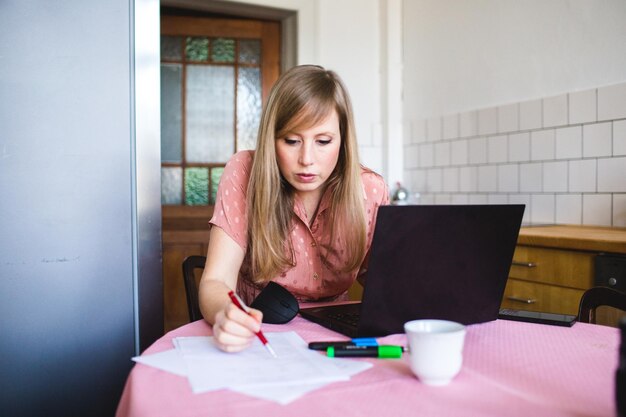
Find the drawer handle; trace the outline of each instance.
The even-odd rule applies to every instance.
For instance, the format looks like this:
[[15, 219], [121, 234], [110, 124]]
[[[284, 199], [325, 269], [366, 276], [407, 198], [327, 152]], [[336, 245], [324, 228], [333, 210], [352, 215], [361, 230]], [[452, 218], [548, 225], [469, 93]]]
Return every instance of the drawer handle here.
[[536, 263], [530, 262], [524, 262], [516, 261], [512, 261], [512, 265], [517, 266], [525, 267], [530, 268], [536, 267]]
[[535, 299], [527, 298], [523, 298], [512, 296], [507, 296], [507, 299], [511, 301], [518, 302], [526, 304], [532, 304], [536, 303], [536, 300]]

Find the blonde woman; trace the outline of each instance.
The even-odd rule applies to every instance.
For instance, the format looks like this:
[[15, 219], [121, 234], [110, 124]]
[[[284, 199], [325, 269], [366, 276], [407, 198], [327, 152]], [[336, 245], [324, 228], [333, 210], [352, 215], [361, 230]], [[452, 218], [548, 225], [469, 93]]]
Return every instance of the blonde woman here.
[[388, 190], [382, 178], [359, 163], [351, 103], [345, 86], [335, 73], [316, 66], [306, 65], [293, 68], [282, 75], [272, 89], [261, 120], [256, 150], [239, 152], [232, 157], [225, 167], [218, 189], [206, 262], [199, 289], [200, 307], [205, 320], [212, 325], [216, 343], [223, 350], [232, 352], [243, 350], [253, 341], [262, 319], [262, 312], [253, 309], [251, 317], [238, 309], [227, 295], [232, 288], [249, 304], [269, 280], [285, 286], [300, 301], [322, 301], [346, 299], [347, 290], [365, 269], [364, 261], [370, 247], [378, 206], [388, 204]]

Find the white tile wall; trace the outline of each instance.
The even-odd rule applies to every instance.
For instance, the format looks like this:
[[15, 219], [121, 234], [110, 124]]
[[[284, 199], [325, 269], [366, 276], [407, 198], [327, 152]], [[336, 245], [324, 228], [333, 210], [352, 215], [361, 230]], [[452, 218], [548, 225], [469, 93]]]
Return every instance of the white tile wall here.
[[605, 122], [603, 123], [591, 124], [583, 126], [583, 157], [593, 157], [612, 156], [612, 122]]
[[461, 167], [459, 177], [459, 191], [464, 192], [478, 192], [478, 168], [475, 166], [470, 166], [468, 167]]
[[450, 142], [445, 142], [435, 143], [435, 166], [446, 166], [450, 165], [451, 161], [451, 147]]
[[516, 164], [506, 164], [504, 165], [498, 165], [497, 175], [498, 183], [498, 192], [519, 192], [519, 166]]
[[429, 187], [429, 191], [434, 192], [443, 192], [443, 179], [442, 174], [443, 170], [439, 168], [435, 168], [427, 170], [427, 182]]
[[497, 132], [497, 108], [491, 108], [479, 110], [478, 115], [478, 134], [483, 135], [493, 134]]
[[583, 196], [583, 224], [590, 224], [607, 226], [611, 225], [611, 194], [587, 194]]
[[553, 129], [544, 130], [531, 132], [531, 141], [530, 145], [531, 151], [531, 160], [535, 161], [542, 160], [551, 160], [555, 158], [555, 130]]
[[626, 120], [621, 120], [619, 121], [613, 122], [613, 155], [616, 156], [622, 155], [626, 155]]
[[582, 91], [569, 94], [569, 124], [587, 123], [596, 121], [597, 108], [596, 99], [597, 89]]
[[427, 143], [428, 144], [423, 144], [419, 146], [418, 150], [419, 154], [418, 156], [419, 162], [419, 167], [429, 167], [434, 165], [434, 148], [433, 144]]
[[488, 194], [487, 203], [490, 204], [508, 204], [508, 199], [507, 195], [499, 194]]
[[458, 138], [460, 133], [459, 128], [459, 115], [458, 114], [447, 116], [443, 118], [443, 139], [449, 139]]
[[618, 227], [626, 227], [626, 194], [613, 194], [613, 202], [612, 213], [613, 211], [612, 225]]
[[501, 135], [497, 136], [492, 136], [487, 138], [487, 142], [488, 162], [491, 163], [507, 162], [508, 158], [508, 143], [506, 135]]
[[453, 194], [451, 198], [451, 204], [469, 204], [469, 199], [467, 194]]
[[432, 118], [427, 121], [427, 127], [426, 131], [427, 135], [427, 141], [436, 141], [442, 139], [442, 122], [441, 118]]
[[497, 166], [493, 165], [478, 166], [478, 191], [483, 192], [497, 192]]
[[488, 204], [488, 198], [487, 194], [471, 194], [473, 195], [469, 195], [469, 204]]
[[567, 93], [561, 95], [419, 120], [412, 120], [404, 124], [411, 127], [405, 134], [405, 182], [413, 194], [419, 193], [418, 204], [525, 204], [524, 224], [548, 223], [601, 225], [626, 227], [626, 83]]
[[555, 195], [551, 194], [531, 194], [531, 223], [546, 223], [551, 224], [555, 222]]
[[610, 120], [626, 118], [626, 83], [598, 88], [598, 120]]
[[478, 111], [472, 111], [460, 114], [460, 137], [465, 137], [476, 136], [478, 133]]
[[434, 204], [441, 205], [447, 205], [451, 204], [452, 200], [450, 194], [437, 194], [436, 196], [435, 194], [435, 199]]
[[556, 159], [578, 158], [582, 158], [582, 131], [581, 126], [575, 126], [573, 127], [561, 128], [556, 130]]
[[498, 132], [500, 133], [518, 131], [519, 129], [519, 105], [517, 103], [508, 105], [497, 107], [498, 127]]
[[427, 205], [431, 205], [435, 203], [435, 194], [425, 194], [420, 196], [419, 204]]
[[557, 161], [555, 162], [546, 162], [543, 166], [543, 192], [567, 192], [568, 188], [568, 163], [565, 161]]
[[543, 120], [542, 116], [543, 112], [542, 100], [534, 100], [521, 103], [519, 108], [520, 114], [520, 130], [540, 129], [543, 125]]
[[443, 168], [443, 192], [459, 192], [459, 168], [453, 167], [449, 168]]
[[569, 185], [568, 192], [596, 192], [596, 171], [597, 161], [594, 159], [590, 159], [586, 160], [577, 160], [569, 161]]
[[530, 161], [530, 133], [526, 132], [524, 133], [513, 134], [509, 135], [509, 161]]
[[563, 224], [582, 224], [582, 194], [556, 194], [556, 223]]
[[474, 164], [487, 163], [487, 142], [485, 137], [480, 137], [478, 138], [470, 139], [468, 143], [469, 143], [469, 163]]
[[427, 176], [425, 170], [413, 170], [410, 183], [405, 181], [407, 186], [409, 186], [415, 195], [415, 193], [420, 194], [427, 190]]
[[550, 127], [567, 125], [568, 116], [567, 95], [563, 94], [555, 97], [545, 98], [543, 101], [543, 127]]
[[468, 162], [468, 141], [464, 139], [456, 141], [451, 143], [451, 165], [466, 165]]
[[411, 144], [404, 147], [404, 167], [408, 169], [419, 168], [419, 159], [418, 144]]
[[606, 158], [598, 159], [598, 192], [626, 192], [626, 157], [616, 157], [614, 158]]
[[543, 163], [528, 163], [526, 164], [520, 164], [520, 192], [542, 192], [542, 173]]

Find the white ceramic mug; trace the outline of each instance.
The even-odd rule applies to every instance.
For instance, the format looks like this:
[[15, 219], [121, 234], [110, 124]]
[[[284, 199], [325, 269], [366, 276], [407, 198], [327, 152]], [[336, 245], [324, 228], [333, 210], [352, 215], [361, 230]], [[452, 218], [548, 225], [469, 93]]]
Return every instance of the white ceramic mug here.
[[409, 321], [403, 325], [408, 339], [411, 371], [425, 384], [438, 386], [447, 385], [459, 372], [462, 365], [462, 353], [466, 331], [465, 326], [457, 322], [442, 320], [425, 319]]

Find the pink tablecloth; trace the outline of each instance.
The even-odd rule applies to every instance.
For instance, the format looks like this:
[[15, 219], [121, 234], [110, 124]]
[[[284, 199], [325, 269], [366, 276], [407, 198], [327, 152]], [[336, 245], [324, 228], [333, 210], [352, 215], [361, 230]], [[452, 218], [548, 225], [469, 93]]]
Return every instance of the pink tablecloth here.
[[[226, 390], [197, 394], [192, 393], [187, 379], [140, 364], [135, 365], [128, 378], [117, 412], [117, 417], [188, 416], [239, 416], [244, 417], [277, 416], [339, 416], [343, 417], [358, 416], [523, 416], [527, 417], [548, 416], [615, 416], [614, 381], [618, 360], [619, 330], [614, 328], [578, 323], [570, 328], [498, 320], [493, 322], [469, 326], [464, 351], [464, 363], [461, 372], [450, 385], [443, 387], [424, 386], [412, 375], [406, 358], [399, 360], [358, 359], [372, 361], [376, 366], [353, 377], [350, 381], [333, 383], [310, 393], [285, 406]], [[305, 341], [343, 339], [340, 335], [296, 316], [288, 325], [264, 325], [264, 332], [296, 331]], [[210, 335], [210, 327], [201, 320], [168, 333], [143, 353], [148, 354], [171, 349], [173, 337]], [[405, 344], [405, 335], [392, 335], [383, 339], [388, 343]]]

